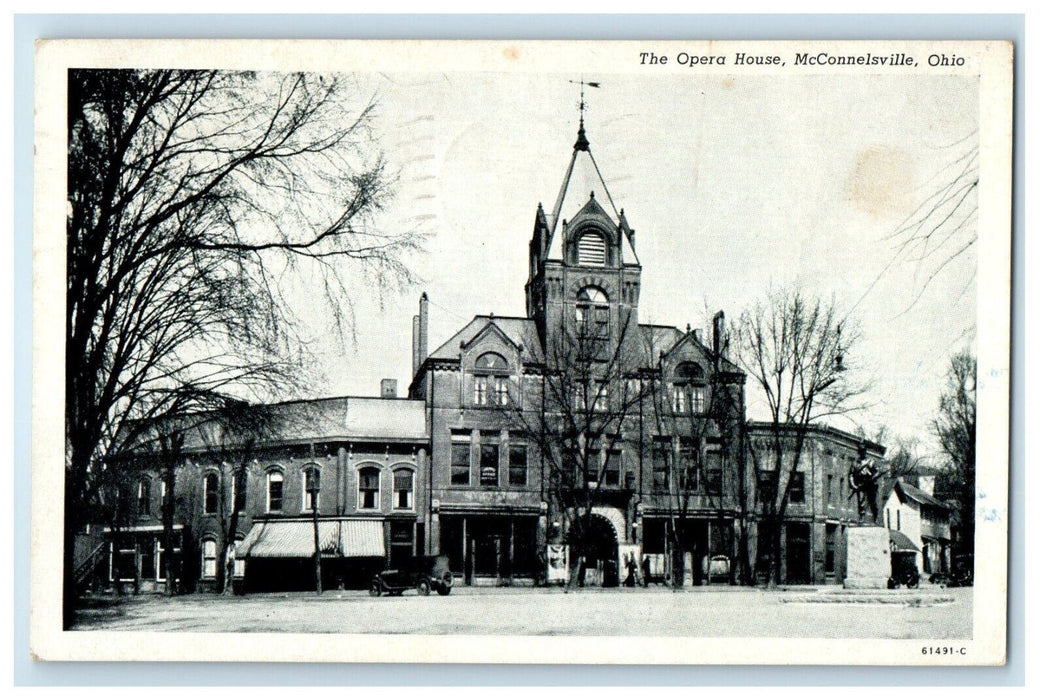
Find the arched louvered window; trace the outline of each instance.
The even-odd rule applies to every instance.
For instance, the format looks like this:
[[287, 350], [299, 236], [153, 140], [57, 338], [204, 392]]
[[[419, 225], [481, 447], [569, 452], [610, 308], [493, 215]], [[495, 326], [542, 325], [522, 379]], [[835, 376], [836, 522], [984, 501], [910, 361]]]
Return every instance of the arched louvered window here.
[[577, 241], [577, 261], [580, 266], [603, 267], [607, 265], [607, 241], [601, 232], [590, 230], [581, 234]]

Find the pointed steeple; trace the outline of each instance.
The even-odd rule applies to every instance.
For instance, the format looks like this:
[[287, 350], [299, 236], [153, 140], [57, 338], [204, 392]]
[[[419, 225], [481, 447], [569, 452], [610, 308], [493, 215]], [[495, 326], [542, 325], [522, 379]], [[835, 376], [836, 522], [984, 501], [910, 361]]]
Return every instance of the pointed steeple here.
[[589, 151], [589, 143], [585, 133], [583, 113], [582, 113], [577, 139], [574, 145], [574, 151]]

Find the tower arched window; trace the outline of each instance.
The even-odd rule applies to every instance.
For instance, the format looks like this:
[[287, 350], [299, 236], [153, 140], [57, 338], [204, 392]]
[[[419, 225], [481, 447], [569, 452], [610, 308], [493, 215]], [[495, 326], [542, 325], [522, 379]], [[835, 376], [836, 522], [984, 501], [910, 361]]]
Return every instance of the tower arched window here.
[[610, 315], [609, 302], [607, 296], [603, 290], [595, 286], [586, 286], [579, 291], [577, 296], [575, 316], [577, 337], [580, 339], [609, 340], [609, 319]]
[[473, 373], [473, 400], [475, 405], [482, 406], [503, 406], [508, 404], [508, 379], [509, 371], [508, 364], [505, 358], [495, 352], [488, 352], [479, 356], [474, 364]]
[[583, 232], [577, 239], [577, 264], [586, 267], [605, 267], [607, 263], [607, 244], [605, 236], [597, 230], [590, 229]]

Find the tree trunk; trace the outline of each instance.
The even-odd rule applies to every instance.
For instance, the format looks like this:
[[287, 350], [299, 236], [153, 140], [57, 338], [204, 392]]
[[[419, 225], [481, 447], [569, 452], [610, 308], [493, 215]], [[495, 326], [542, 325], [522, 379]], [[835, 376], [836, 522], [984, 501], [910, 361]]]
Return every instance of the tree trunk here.
[[671, 558], [672, 566], [672, 585], [673, 589], [680, 590], [684, 589], [685, 553], [684, 549], [681, 544], [673, 542]]

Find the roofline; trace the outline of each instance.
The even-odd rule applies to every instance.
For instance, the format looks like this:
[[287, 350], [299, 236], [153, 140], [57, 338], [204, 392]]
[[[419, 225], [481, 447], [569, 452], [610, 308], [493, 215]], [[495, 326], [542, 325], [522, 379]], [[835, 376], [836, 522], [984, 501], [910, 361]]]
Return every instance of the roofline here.
[[[812, 423], [805, 426], [808, 431], [830, 435], [843, 439], [847, 439], [854, 442], [874, 448], [884, 455], [886, 450], [884, 446], [872, 440], [858, 436], [840, 429], [816, 423]], [[763, 428], [772, 430], [775, 426], [774, 422], [766, 421], [749, 421], [748, 426], [754, 428]], [[778, 428], [785, 432], [797, 432], [800, 426], [793, 424], [778, 424]]]

